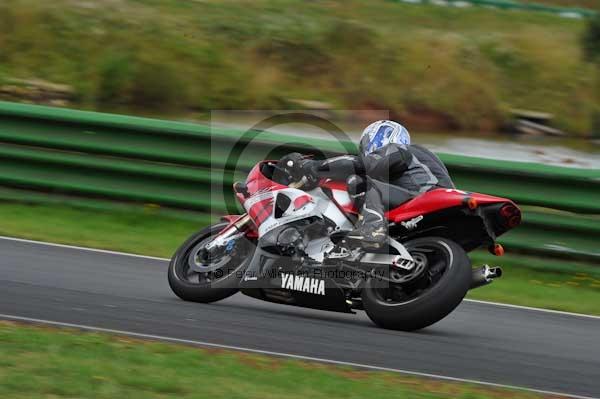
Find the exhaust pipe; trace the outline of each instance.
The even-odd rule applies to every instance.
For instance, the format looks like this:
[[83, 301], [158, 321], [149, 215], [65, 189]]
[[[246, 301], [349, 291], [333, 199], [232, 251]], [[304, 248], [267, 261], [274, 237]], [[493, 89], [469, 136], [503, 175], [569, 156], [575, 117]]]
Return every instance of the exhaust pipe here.
[[502, 269], [499, 267], [489, 267], [487, 264], [482, 267], [477, 269], [473, 269], [472, 274], [472, 279], [470, 289], [477, 288], [486, 285], [490, 283], [495, 279], [501, 277], [502, 273]]

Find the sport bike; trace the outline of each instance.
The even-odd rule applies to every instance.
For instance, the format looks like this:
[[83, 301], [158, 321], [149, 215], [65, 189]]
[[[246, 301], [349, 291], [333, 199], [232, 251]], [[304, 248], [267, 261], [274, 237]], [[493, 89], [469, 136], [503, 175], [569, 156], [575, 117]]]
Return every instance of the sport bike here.
[[241, 292], [252, 297], [271, 302], [348, 313], [364, 310], [374, 323], [385, 328], [410, 331], [426, 327], [444, 318], [460, 304], [468, 290], [488, 284], [503, 273], [500, 268], [485, 266], [473, 269], [467, 253], [482, 246], [499, 257], [505, 251], [496, 241], [497, 237], [521, 223], [521, 212], [515, 203], [508, 199], [449, 188], [434, 189], [404, 203], [395, 200], [394, 189], [384, 200], [390, 235], [383, 247], [375, 249], [348, 245], [344, 237], [353, 228], [357, 218], [357, 211], [343, 182], [324, 179], [309, 189], [301, 190], [307, 181], [290, 182], [292, 176], [274, 161], [262, 161], [251, 170], [245, 182], [234, 183], [234, 192], [246, 212], [242, 215], [226, 215], [221, 222], [205, 228], [192, 236], [177, 251], [169, 264], [168, 281], [175, 294], [184, 300], [205, 303], [215, 302]]

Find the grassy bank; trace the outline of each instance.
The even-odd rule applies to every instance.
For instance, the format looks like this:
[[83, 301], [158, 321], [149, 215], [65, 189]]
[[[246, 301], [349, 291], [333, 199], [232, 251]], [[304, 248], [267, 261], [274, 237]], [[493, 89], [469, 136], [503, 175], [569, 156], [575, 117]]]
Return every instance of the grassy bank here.
[[19, 96], [38, 98], [10, 79], [40, 78], [74, 87], [72, 106], [136, 113], [141, 111], [155, 114], [223, 109], [279, 109], [297, 106], [290, 99], [320, 100], [342, 109], [387, 109], [414, 129], [450, 129], [493, 130], [504, 123], [509, 108], [527, 108], [556, 114], [556, 126], [578, 135], [589, 132], [589, 114], [594, 105], [593, 67], [583, 62], [579, 42], [584, 22], [543, 13], [491, 10], [479, 6], [466, 9], [363, 0], [304, 2], [294, 0], [225, 1], [131, 0], [91, 1], [57, 0], [49, 3], [32, 0], [7, 0], [0, 3], [0, 79]]
[[[210, 222], [210, 217], [201, 215], [172, 213], [154, 208], [129, 208], [118, 211], [95, 210], [71, 208], [59, 205], [30, 205], [0, 202], [0, 235], [13, 236], [53, 242], [86, 246], [169, 258], [181, 243], [190, 235]], [[471, 298], [575, 312], [600, 315], [600, 269], [587, 265], [574, 262], [533, 258], [514, 254], [497, 259], [483, 253], [476, 253], [473, 257], [476, 266], [485, 263], [504, 266], [505, 275], [498, 281], [489, 286], [469, 292]]]
[[412, 377], [389, 373], [362, 371], [291, 360], [285, 360], [221, 350], [207, 350], [178, 345], [143, 341], [98, 334], [30, 327], [0, 321], [0, 396], [4, 398], [50, 397], [55, 398], [164, 398], [168, 397], [187, 398], [350, 398], [414, 398], [433, 399], [450, 397], [460, 399], [506, 398], [519, 399], [549, 398], [553, 396]]

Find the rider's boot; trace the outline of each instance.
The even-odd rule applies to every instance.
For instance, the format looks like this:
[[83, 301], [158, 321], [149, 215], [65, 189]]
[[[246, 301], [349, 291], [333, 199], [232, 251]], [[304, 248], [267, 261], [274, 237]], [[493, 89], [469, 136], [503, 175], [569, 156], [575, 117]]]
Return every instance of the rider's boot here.
[[[379, 222], [374, 222], [368, 223], [359, 221], [359, 226], [345, 235], [344, 240], [348, 243], [350, 247], [381, 248], [388, 238], [386, 226]], [[362, 220], [368, 219], [363, 217]]]
[[360, 247], [379, 248], [387, 241], [387, 223], [384, 217], [384, 208], [380, 193], [374, 185], [366, 184], [356, 179], [362, 179], [357, 176], [351, 176], [348, 180], [349, 192], [360, 211], [356, 229], [348, 233], [345, 237], [346, 242], [352, 247]]

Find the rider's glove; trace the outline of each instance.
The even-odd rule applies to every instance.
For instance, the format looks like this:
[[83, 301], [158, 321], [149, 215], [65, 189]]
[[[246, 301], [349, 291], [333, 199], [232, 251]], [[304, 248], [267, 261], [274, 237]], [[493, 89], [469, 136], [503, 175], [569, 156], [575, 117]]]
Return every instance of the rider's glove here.
[[315, 188], [318, 184], [319, 180], [319, 176], [317, 171], [318, 167], [318, 162], [308, 159], [304, 159], [301, 166], [302, 174], [306, 179], [305, 183], [303, 187], [304, 190], [309, 190]]
[[299, 181], [302, 177], [302, 167], [303, 156], [299, 153], [291, 153], [286, 155], [279, 160], [278, 165], [283, 169], [289, 174], [293, 181]]
[[304, 180], [304, 188], [309, 189], [314, 187], [318, 181], [318, 176], [316, 170], [316, 166], [312, 160], [305, 158], [301, 153], [290, 153], [281, 158], [278, 164], [289, 173], [293, 181], [298, 182]]

